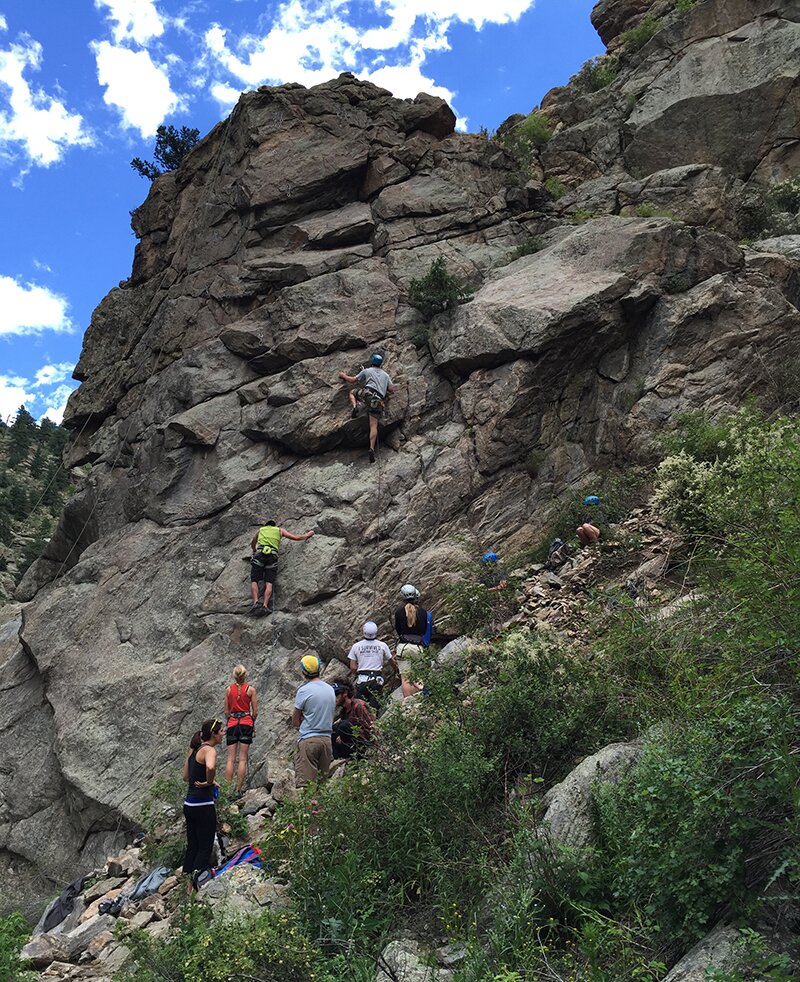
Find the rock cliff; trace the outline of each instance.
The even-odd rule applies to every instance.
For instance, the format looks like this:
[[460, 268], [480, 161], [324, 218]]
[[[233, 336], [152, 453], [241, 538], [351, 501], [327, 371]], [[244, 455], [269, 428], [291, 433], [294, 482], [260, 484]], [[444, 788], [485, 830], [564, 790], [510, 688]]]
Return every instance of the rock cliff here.
[[[665, 4], [659, 31], [635, 54], [621, 50], [615, 81], [594, 94], [573, 83], [542, 101], [555, 133], [524, 169], [500, 141], [453, 133], [455, 118], [444, 102], [423, 95], [406, 102], [349, 75], [310, 89], [291, 84], [248, 93], [175, 172], [159, 177], [132, 221], [138, 239], [131, 276], [100, 302], [86, 335], [65, 423], [74, 431], [67, 461], [90, 471], [48, 546], [0, 617], [0, 704], [10, 749], [0, 773], [0, 901], [34, 910], [42, 892], [118, 848], [153, 778], [174, 767], [197, 721], [216, 712], [233, 664], [244, 662], [263, 699], [256, 753], [276, 768], [292, 748], [287, 720], [300, 655], [343, 656], [365, 617], [373, 616], [387, 635], [399, 584], [412, 580], [434, 599], [453, 565], [456, 546], [512, 552], [536, 540], [554, 494], [645, 455], [652, 435], [683, 408], [716, 410], [768, 391], [800, 328], [800, 268], [792, 239], [740, 244], [742, 210], [755, 181], [782, 181], [800, 170], [800, 3], [789, 0], [701, 0], [685, 14]], [[284, 546], [274, 619], [249, 619], [247, 555], [253, 529], [271, 517], [295, 532], [314, 527], [314, 540]], [[382, 352], [396, 385], [374, 467], [366, 459], [366, 422], [353, 419], [336, 371], [356, 372], [374, 349]], [[409, 284], [439, 258], [475, 291], [472, 301], [425, 324], [409, 300]], [[602, 0], [594, 16], [609, 45], [642, 16], [642, 3]], [[563, 183], [562, 197], [546, 193], [545, 181]]]

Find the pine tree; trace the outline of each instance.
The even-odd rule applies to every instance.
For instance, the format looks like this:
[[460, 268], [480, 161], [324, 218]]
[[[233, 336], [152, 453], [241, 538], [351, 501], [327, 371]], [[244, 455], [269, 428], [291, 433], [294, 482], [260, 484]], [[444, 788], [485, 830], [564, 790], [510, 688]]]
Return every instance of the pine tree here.
[[12, 468], [24, 459], [37, 433], [35, 420], [23, 405], [18, 411], [14, 421], [10, 428], [8, 465]]

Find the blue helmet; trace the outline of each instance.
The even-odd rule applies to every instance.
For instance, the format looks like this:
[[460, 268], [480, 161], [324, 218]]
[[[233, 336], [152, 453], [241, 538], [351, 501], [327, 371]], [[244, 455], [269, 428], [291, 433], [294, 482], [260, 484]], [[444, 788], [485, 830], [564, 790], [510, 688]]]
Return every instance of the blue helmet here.
[[383, 356], [377, 353], [373, 353], [370, 359], [370, 362], [372, 366], [378, 367], [382, 364], [383, 360]]
[[587, 495], [583, 500], [583, 504], [586, 506], [595, 506], [600, 504], [600, 500], [599, 496], [595, 495]]
[[481, 558], [481, 563], [498, 562], [498, 557], [496, 553], [490, 551], [484, 554]]

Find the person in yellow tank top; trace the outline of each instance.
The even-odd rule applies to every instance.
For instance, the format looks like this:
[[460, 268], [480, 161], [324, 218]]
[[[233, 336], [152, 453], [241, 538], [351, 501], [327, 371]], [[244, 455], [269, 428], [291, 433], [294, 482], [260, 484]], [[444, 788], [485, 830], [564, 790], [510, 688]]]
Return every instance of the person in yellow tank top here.
[[[251, 562], [251, 579], [252, 615], [264, 615], [270, 612], [270, 604], [278, 569], [278, 555], [281, 539], [285, 538], [295, 541], [305, 541], [314, 536], [314, 531], [310, 530], [302, 534], [295, 534], [282, 527], [278, 527], [274, 521], [269, 521], [258, 529], [251, 542], [252, 555]], [[263, 583], [263, 600], [260, 599]]]

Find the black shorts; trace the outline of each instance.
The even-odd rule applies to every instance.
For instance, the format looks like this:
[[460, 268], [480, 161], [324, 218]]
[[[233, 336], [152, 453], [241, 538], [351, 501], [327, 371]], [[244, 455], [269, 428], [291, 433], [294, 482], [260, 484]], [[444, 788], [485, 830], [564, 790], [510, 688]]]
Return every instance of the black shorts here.
[[278, 562], [269, 565], [263, 566], [255, 563], [251, 563], [251, 582], [255, 582], [259, 583], [263, 582], [275, 584], [278, 568]]
[[254, 733], [254, 726], [240, 723], [237, 723], [232, 726], [229, 726], [226, 733], [226, 745], [229, 746], [239, 743], [246, 744], [252, 744]]

